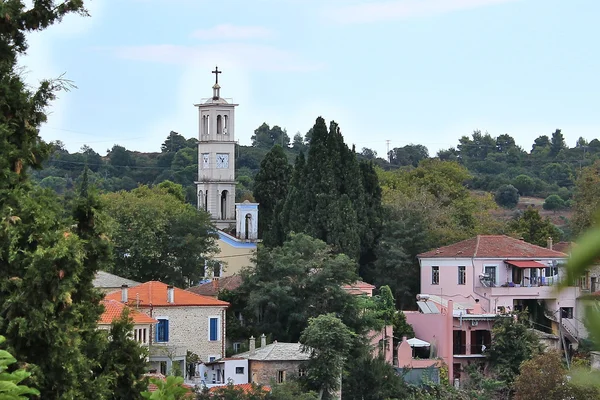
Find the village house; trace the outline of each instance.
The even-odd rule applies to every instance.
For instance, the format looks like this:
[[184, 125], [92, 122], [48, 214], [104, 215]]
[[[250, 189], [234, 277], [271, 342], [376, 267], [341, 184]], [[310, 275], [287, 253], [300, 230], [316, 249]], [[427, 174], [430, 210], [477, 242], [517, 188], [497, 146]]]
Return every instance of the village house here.
[[491, 329], [495, 319], [512, 312], [528, 309], [538, 328], [563, 337], [566, 344], [576, 345], [582, 336], [577, 319], [577, 300], [581, 293], [580, 287], [573, 286], [557, 291], [557, 285], [565, 276], [566, 254], [552, 249], [552, 240], [549, 239], [547, 248], [534, 245], [521, 240], [501, 235], [480, 235], [473, 238], [423, 253], [418, 256], [421, 268], [421, 292], [418, 303], [419, 312], [405, 312], [407, 320], [413, 327], [418, 338], [431, 342], [436, 354], [448, 364], [451, 377], [460, 379], [466, 365], [485, 359], [484, 352], [491, 343]]
[[151, 281], [131, 288], [123, 286], [121, 291], [108, 294], [105, 299], [120, 302], [156, 320], [156, 325], [152, 327], [149, 336], [150, 356], [149, 354], [150, 370], [155, 369], [161, 373], [168, 374], [176, 362], [182, 372], [185, 372], [187, 351], [197, 354], [202, 362], [207, 362], [222, 358], [225, 353], [225, 312], [229, 303], [209, 297], [199, 295], [156, 281]]
[[124, 304], [115, 300], [105, 300], [100, 301], [104, 307], [104, 311], [98, 323], [98, 328], [104, 330], [110, 330], [112, 322], [118, 319], [122, 316], [124, 311], [128, 310], [128, 315], [133, 324], [133, 330], [131, 333], [131, 338], [144, 346], [144, 347], [149, 348], [150, 340], [150, 335], [152, 328], [158, 321], [143, 313], [137, 311], [128, 307]]
[[271, 345], [266, 343], [266, 337], [263, 333], [260, 338], [260, 347], [256, 348], [256, 340], [252, 336], [249, 341], [249, 351], [201, 365], [200, 368], [201, 384], [208, 387], [221, 386], [229, 383], [238, 384], [254, 383], [261, 385], [268, 385], [285, 382], [287, 379], [299, 377], [305, 373], [305, 363], [310, 359], [310, 354], [302, 351], [302, 343], [286, 343], [274, 341]]

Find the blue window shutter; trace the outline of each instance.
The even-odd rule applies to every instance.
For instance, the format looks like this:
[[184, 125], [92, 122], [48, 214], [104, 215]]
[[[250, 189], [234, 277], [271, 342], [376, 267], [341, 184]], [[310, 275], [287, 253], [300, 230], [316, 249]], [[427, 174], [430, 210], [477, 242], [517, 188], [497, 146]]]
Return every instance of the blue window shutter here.
[[210, 336], [209, 340], [213, 341], [217, 341], [218, 340], [217, 336], [218, 330], [218, 319], [216, 318], [210, 318]]
[[165, 341], [168, 342], [169, 340], [169, 320], [165, 320], [164, 322], [164, 326], [165, 334], [164, 332]]

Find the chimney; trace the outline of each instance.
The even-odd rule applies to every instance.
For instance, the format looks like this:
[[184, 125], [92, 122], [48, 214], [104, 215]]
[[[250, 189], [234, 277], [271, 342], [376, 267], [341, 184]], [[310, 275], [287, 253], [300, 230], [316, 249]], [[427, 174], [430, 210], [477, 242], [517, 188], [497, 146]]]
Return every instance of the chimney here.
[[128, 299], [128, 285], [125, 284], [121, 286], [121, 302], [126, 303], [127, 303]]
[[167, 302], [170, 303], [174, 303], [174, 287], [171, 285], [170, 284], [167, 288]]
[[218, 292], [219, 290], [219, 279], [215, 278], [213, 278], [212, 281], [212, 285], [215, 292]]
[[553, 241], [552, 237], [548, 237], [547, 240], [547, 248], [551, 250], [553, 250]]
[[251, 336], [249, 340], [249, 351], [253, 351], [255, 350], [256, 340], [254, 337], [255, 336]]
[[266, 337], [264, 333], [260, 336], [261, 343], [261, 347], [265, 347], [266, 345]]

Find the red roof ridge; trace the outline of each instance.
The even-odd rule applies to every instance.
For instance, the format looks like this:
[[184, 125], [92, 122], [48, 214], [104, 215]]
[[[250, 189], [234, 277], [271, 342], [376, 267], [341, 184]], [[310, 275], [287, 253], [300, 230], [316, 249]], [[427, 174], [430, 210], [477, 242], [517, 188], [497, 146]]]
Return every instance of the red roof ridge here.
[[[140, 305], [147, 306], [170, 306], [174, 307], [181, 306], [215, 306], [228, 307], [230, 303], [216, 299], [212, 297], [196, 294], [177, 287], [173, 287], [174, 293], [174, 302], [170, 304], [167, 300], [167, 288], [171, 285], [158, 281], [150, 281], [128, 288], [128, 301], [133, 302], [138, 301]], [[121, 299], [121, 291], [118, 291], [107, 294], [105, 298], [120, 301]]]

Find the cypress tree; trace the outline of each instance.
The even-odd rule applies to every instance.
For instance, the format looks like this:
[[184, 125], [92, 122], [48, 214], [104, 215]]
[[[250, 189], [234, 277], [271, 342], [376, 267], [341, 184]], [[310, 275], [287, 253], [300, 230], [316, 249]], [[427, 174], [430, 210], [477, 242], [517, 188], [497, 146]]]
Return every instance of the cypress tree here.
[[273, 246], [281, 243], [279, 238], [283, 237], [280, 220], [276, 216], [277, 208], [282, 208], [282, 204], [286, 197], [288, 192], [288, 186], [292, 171], [292, 168], [283, 149], [280, 145], [275, 145], [265, 156], [261, 163], [260, 169], [256, 176], [253, 194], [256, 201], [260, 204], [259, 221], [259, 237], [263, 238], [263, 243], [267, 246]]

